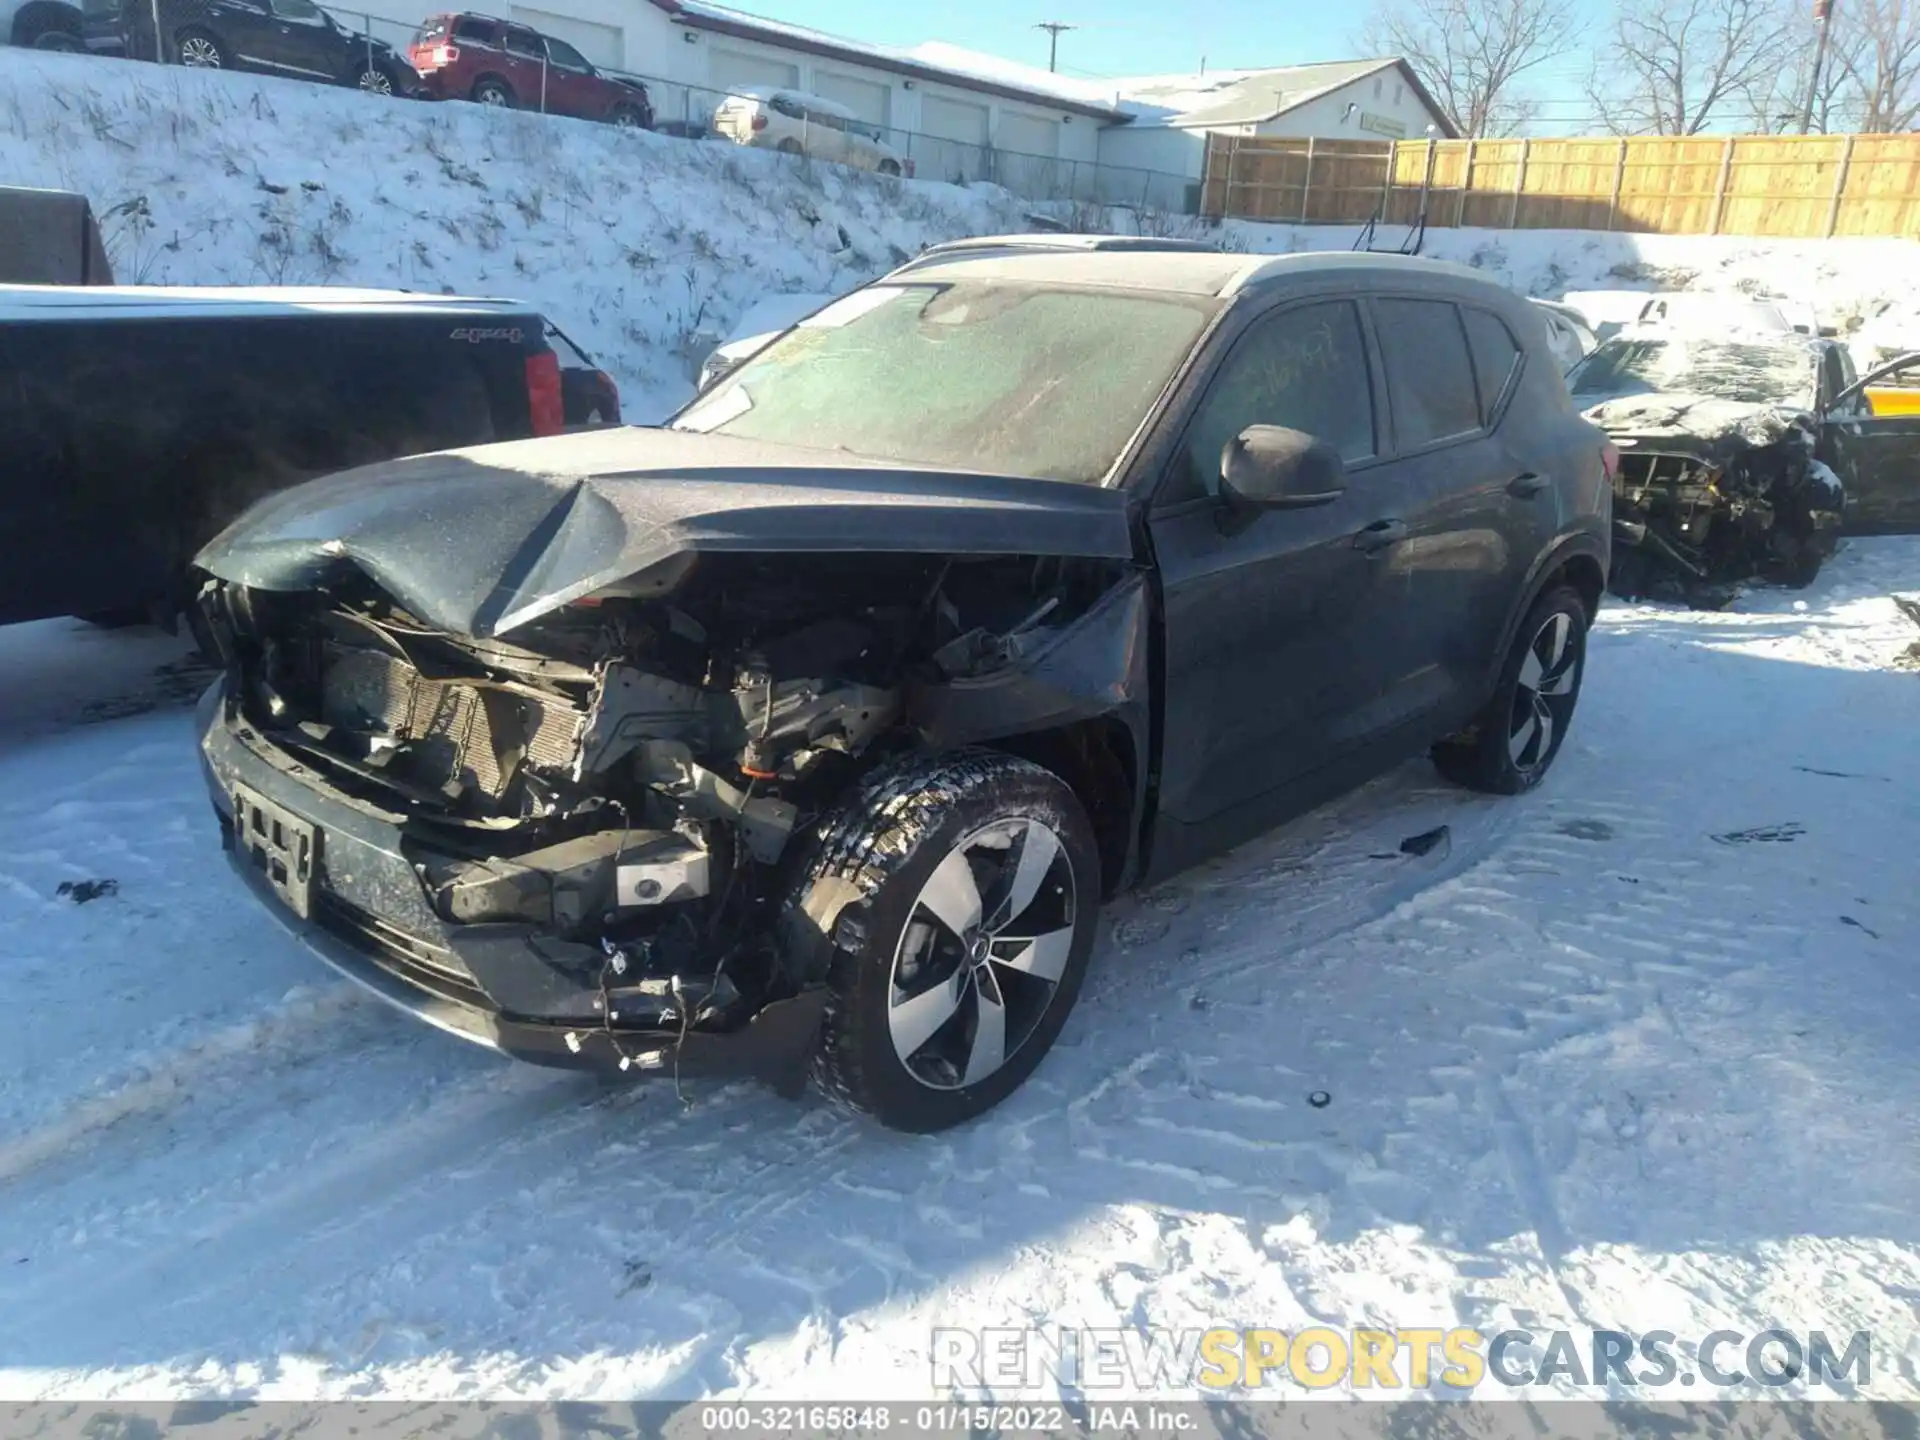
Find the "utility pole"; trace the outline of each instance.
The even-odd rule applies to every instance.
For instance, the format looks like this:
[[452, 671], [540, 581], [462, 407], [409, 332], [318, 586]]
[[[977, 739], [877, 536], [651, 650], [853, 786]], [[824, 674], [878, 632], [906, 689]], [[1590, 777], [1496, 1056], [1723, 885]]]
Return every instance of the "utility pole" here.
[[1813, 0], [1813, 9], [1818, 28], [1810, 80], [1800, 122], [1799, 133], [1803, 135], [1810, 133], [1813, 113], [1827, 48], [1833, 0]]
[[1049, 72], [1057, 71], [1057, 46], [1059, 33], [1080, 28], [1076, 25], [1055, 21], [1037, 23], [1034, 27], [1049, 32]]

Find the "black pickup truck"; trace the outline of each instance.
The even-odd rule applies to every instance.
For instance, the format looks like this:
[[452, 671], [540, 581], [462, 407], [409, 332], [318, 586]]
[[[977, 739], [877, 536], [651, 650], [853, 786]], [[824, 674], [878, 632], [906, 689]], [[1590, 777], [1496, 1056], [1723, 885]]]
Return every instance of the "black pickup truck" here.
[[186, 609], [189, 563], [196, 551], [258, 498], [310, 477], [380, 460], [491, 441], [550, 435], [582, 420], [618, 420], [618, 396], [609, 380], [589, 368], [563, 370], [542, 315], [520, 303], [340, 289], [189, 289], [0, 285], [0, 556], [0, 625], [70, 613], [109, 622], [170, 617]]

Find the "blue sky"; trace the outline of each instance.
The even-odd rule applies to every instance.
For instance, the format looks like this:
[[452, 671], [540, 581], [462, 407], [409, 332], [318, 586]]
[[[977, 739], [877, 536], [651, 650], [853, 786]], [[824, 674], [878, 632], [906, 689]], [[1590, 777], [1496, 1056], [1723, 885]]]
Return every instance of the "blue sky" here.
[[[976, 0], [949, 7], [899, 5], [888, 0], [724, 0], [751, 13], [873, 42], [900, 45], [939, 40], [1043, 67], [1047, 64], [1047, 34], [1034, 28], [1036, 20], [1057, 20], [1080, 26], [1059, 38], [1060, 71], [1078, 77], [1197, 71], [1204, 56], [1208, 69], [1231, 69], [1357, 57], [1365, 53], [1356, 36], [1367, 0], [1338, 0], [1334, 3], [1276, 5], [1270, 0], [1206, 0], [1182, 5], [1158, 0]], [[1574, 120], [1585, 61], [1557, 66], [1540, 87], [1548, 120]], [[1567, 133], [1565, 122], [1540, 126], [1544, 133]], [[1602, 0], [1588, 0], [1598, 12]]]

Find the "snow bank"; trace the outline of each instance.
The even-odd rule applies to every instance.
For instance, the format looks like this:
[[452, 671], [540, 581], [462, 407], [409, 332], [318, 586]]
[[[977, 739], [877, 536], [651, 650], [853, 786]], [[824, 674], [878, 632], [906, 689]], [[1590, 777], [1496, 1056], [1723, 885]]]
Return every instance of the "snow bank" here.
[[534, 303], [620, 380], [630, 415], [652, 419], [686, 398], [699, 362], [752, 304], [784, 292], [839, 293], [868, 280], [933, 241], [1026, 228], [1020, 205], [1005, 190], [898, 181], [767, 153], [466, 105], [394, 102], [304, 83], [0, 48], [0, 183], [85, 192], [95, 205], [118, 279], [136, 284], [330, 284], [507, 297]]
[[[1545, 230], [1430, 229], [1420, 252], [1428, 257], [1470, 265], [1530, 296], [1559, 300], [1574, 292], [1608, 292], [1607, 313], [1592, 316], [1596, 323], [1622, 318], [1617, 309], [1623, 291], [1693, 291], [1739, 299], [1775, 301], [1796, 322], [1811, 312], [1819, 324], [1872, 335], [1873, 343], [1920, 349], [1920, 242], [1901, 239], [1790, 240], [1732, 236], [1674, 236]], [[1257, 254], [1351, 248], [1360, 232], [1358, 227], [1280, 226], [1231, 221], [1224, 228], [1229, 241]], [[1379, 228], [1374, 244], [1390, 248], [1406, 238], [1405, 226]]]

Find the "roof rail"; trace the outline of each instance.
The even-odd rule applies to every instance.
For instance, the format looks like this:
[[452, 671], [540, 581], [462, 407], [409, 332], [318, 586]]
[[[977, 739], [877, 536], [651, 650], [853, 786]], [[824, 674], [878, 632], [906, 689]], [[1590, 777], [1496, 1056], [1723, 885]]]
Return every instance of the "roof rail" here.
[[966, 253], [1039, 251], [1110, 252], [1188, 252], [1221, 253], [1221, 246], [1205, 241], [1137, 236], [1041, 232], [1016, 235], [973, 237], [934, 244], [896, 268], [896, 274], [922, 264]]

